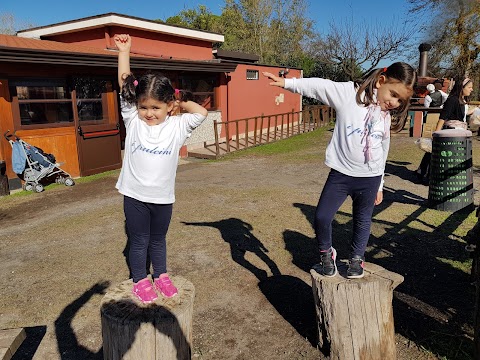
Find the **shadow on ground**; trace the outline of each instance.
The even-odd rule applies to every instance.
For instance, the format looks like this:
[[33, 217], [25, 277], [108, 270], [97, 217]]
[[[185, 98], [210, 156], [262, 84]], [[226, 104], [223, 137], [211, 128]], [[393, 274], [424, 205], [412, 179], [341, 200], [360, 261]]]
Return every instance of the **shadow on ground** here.
[[[299, 278], [288, 275], [282, 275], [276, 264], [268, 255], [268, 250], [263, 244], [252, 232], [252, 225], [238, 218], [230, 218], [213, 222], [182, 222], [186, 225], [212, 227], [218, 229], [224, 241], [230, 245], [231, 256], [234, 261], [256, 276], [259, 281], [258, 286], [266, 298], [283, 318], [290, 323], [301, 336], [306, 339], [315, 347], [317, 342], [315, 314], [315, 310], [312, 293], [312, 288]], [[253, 253], [268, 266], [273, 276], [268, 276], [267, 272], [254, 265], [245, 258], [247, 252]]]
[[[417, 344], [440, 356], [450, 359], [470, 359], [473, 355], [473, 335], [474, 289], [470, 282], [470, 275], [452, 265], [454, 261], [464, 262], [468, 260], [469, 255], [465, 250], [463, 242], [451, 235], [472, 212], [470, 208], [453, 213], [438, 227], [422, 222], [430, 230], [426, 231], [416, 229], [410, 226], [410, 222], [419, 222], [419, 216], [427, 210], [425, 199], [405, 190], [396, 190], [384, 188], [384, 202], [375, 208], [373, 225], [379, 224], [387, 230], [381, 237], [371, 236], [366, 255], [366, 261], [375, 263], [389, 270], [403, 275], [405, 280], [395, 291], [393, 301], [396, 331]], [[292, 230], [285, 230], [284, 238], [286, 248], [292, 255], [294, 264], [307, 273], [312, 265], [318, 262], [316, 240]], [[340, 259], [342, 254], [350, 254], [351, 215], [340, 210], [336, 215], [349, 218], [348, 224], [333, 223], [333, 244], [336, 248]], [[399, 222], [376, 220], [375, 216], [396, 203], [422, 205], [409, 216]], [[313, 227], [315, 207], [310, 205], [295, 203], [292, 205], [300, 210]]]

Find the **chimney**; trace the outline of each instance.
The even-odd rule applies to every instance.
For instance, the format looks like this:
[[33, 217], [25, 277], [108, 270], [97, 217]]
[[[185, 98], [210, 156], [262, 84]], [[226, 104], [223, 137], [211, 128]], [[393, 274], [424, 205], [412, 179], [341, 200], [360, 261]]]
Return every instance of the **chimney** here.
[[428, 52], [432, 46], [427, 43], [423, 43], [419, 45], [420, 57], [418, 75], [420, 77], [425, 77], [427, 76], [427, 72]]

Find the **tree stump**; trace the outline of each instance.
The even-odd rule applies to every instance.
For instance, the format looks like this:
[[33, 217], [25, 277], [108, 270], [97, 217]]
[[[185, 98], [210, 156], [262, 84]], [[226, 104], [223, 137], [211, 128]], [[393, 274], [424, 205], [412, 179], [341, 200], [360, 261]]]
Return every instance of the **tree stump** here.
[[326, 354], [330, 353], [330, 360], [358, 360], [362, 359], [375, 360], [396, 359], [395, 337], [392, 306], [393, 291], [403, 280], [403, 276], [386, 270], [375, 264], [365, 263], [365, 276], [361, 279], [346, 279], [347, 266], [346, 262], [338, 265], [339, 274], [330, 278], [320, 275], [315, 271], [311, 269], [312, 286], [315, 303], [318, 328], [319, 346]]
[[108, 291], [101, 302], [101, 316], [104, 360], [150, 360], [191, 359], [192, 327], [193, 306], [195, 291], [193, 284], [182, 277], [172, 276], [172, 281], [178, 289], [178, 293], [175, 297], [168, 299], [160, 295], [154, 303], [148, 304], [142, 304], [132, 293], [132, 280], [125, 281], [116, 287]]

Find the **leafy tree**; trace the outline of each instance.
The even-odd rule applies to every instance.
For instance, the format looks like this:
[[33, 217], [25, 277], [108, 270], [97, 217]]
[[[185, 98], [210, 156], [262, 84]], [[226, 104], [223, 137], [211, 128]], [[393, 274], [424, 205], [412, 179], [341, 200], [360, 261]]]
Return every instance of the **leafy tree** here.
[[303, 45], [312, 35], [312, 29], [313, 21], [305, 17], [306, 9], [306, 0], [226, 0], [221, 16], [222, 32], [225, 37], [225, 42], [221, 45], [221, 49], [251, 53], [259, 55], [261, 63], [288, 66], [298, 66], [304, 59]]
[[179, 14], [172, 17], [167, 18], [165, 23], [170, 25], [174, 25], [201, 30], [213, 32], [219, 32], [220, 28], [219, 26], [220, 18], [219, 16], [214, 14], [204, 5], [199, 5], [197, 9], [186, 9], [182, 10]]

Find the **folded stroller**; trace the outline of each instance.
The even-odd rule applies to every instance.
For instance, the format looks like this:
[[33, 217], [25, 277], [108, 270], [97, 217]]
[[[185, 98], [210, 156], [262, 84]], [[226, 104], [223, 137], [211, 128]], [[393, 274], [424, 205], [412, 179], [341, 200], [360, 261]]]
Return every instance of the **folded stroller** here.
[[43, 192], [44, 186], [39, 182], [43, 179], [50, 178], [59, 184], [64, 184], [67, 186], [73, 186], [75, 183], [70, 174], [60, 168], [60, 164], [56, 163], [55, 155], [46, 153], [40, 148], [32, 146], [21, 139], [14, 133], [7, 131], [4, 136], [10, 144], [12, 148], [12, 166], [13, 170], [24, 182], [23, 188], [28, 191]]

